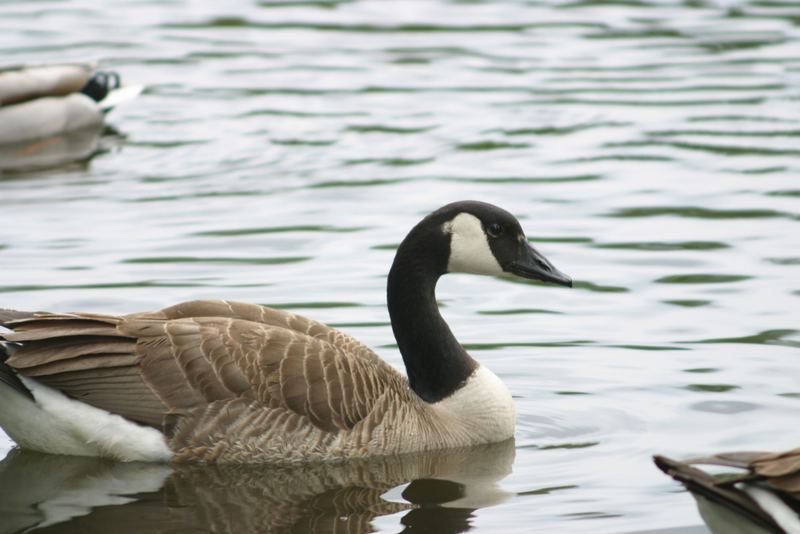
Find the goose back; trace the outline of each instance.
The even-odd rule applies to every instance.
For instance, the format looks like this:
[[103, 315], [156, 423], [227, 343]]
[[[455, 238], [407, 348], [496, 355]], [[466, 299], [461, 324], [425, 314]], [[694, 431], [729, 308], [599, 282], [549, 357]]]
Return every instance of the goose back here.
[[94, 67], [89, 64], [74, 63], [70, 64], [10, 67], [0, 69], [0, 106], [15, 104], [43, 97], [54, 96], [63, 96], [80, 91], [90, 79]]
[[[284, 311], [253, 305], [221, 301], [193, 301], [154, 312], [119, 317], [94, 314], [18, 314], [3, 322], [14, 331], [4, 337], [22, 345], [6, 362], [19, 373], [98, 408], [163, 431], [172, 450], [184, 459], [233, 460], [238, 454], [252, 456], [255, 448], [282, 457], [289, 449], [297, 454], [330, 455], [333, 448], [367, 447], [376, 436], [375, 429], [400, 401], [409, 401], [404, 377], [353, 338], [315, 321]], [[338, 444], [342, 434], [350, 438]]]

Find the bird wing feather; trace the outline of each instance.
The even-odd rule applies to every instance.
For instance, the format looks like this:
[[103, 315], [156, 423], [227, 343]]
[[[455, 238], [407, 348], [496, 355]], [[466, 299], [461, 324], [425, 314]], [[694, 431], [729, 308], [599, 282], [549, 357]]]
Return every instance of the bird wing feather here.
[[191, 425], [191, 419], [212, 404], [216, 406], [232, 401], [260, 404], [262, 409], [288, 412], [326, 432], [351, 429], [368, 415], [387, 388], [403, 388], [404, 377], [355, 339], [323, 324], [286, 311], [228, 301], [190, 301], [156, 312], [117, 316], [90, 314], [9, 314], [3, 319], [12, 332], [0, 336], [22, 345], [6, 362], [15, 370], [92, 405], [157, 428], [175, 427], [176, 416], [182, 425]]

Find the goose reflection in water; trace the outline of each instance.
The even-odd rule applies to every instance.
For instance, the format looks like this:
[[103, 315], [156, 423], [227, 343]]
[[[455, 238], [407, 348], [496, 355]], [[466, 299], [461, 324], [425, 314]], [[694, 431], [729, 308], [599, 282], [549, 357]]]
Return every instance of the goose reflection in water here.
[[244, 533], [257, 532], [362, 533], [375, 531], [374, 518], [405, 512], [400, 520], [407, 530], [452, 533], [468, 531], [474, 510], [501, 503], [513, 495], [499, 487], [498, 482], [510, 473], [515, 453], [513, 439], [499, 443], [464, 449], [454, 449], [349, 462], [288, 467], [237, 465], [180, 465], [121, 463], [95, 458], [50, 455], [15, 449], [0, 464], [0, 534], [25, 531], [74, 533], [193, 532]]

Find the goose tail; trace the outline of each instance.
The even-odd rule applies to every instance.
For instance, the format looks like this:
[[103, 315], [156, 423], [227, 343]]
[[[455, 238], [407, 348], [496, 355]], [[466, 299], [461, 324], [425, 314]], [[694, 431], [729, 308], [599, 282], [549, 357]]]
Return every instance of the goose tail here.
[[[11, 353], [11, 348], [8, 344], [0, 343], [0, 388], [10, 389], [26, 397], [31, 401], [35, 401], [33, 395], [30, 391], [21, 381], [14, 371], [5, 363]], [[0, 410], [3, 410], [2, 406], [0, 406]]]
[[22, 382], [12, 368], [5, 363], [17, 347], [16, 345], [3, 339], [3, 332], [8, 330], [5, 325], [14, 320], [29, 317], [31, 313], [0, 309], [0, 388], [10, 389], [19, 393], [33, 401], [34, 397], [28, 388]]
[[[800, 489], [784, 491], [774, 486], [774, 480], [757, 473], [753, 461], [765, 458], [765, 453], [733, 453], [703, 458], [681, 461], [658, 455], [653, 458], [656, 466], [666, 474], [683, 484], [695, 497], [702, 516], [714, 533], [737, 531], [742, 532], [741, 522], [751, 526], [747, 531], [783, 534], [800, 534]], [[745, 473], [714, 475], [697, 468], [692, 464], [712, 464], [747, 469]]]

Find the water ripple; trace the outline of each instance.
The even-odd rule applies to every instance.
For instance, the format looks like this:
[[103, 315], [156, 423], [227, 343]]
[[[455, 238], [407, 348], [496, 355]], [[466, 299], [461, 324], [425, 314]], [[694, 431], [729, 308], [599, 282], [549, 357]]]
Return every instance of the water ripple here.
[[[463, 345], [507, 384], [518, 408], [516, 460], [487, 490], [502, 506], [451, 507], [393, 508], [384, 514], [337, 510], [337, 526], [363, 524], [371, 531], [442, 530], [457, 509], [460, 527], [482, 532], [561, 531], [613, 533], [701, 524], [691, 500], [652, 467], [650, 457], [658, 452], [680, 457], [728, 449], [790, 448], [775, 429], [795, 426], [799, 392], [796, 381], [798, 228], [800, 19], [793, 1], [517, 0], [398, 0], [391, 4], [361, 0], [314, 0], [219, 3], [184, 0], [105, 4], [76, 0], [53, 3], [11, 1], [0, 6], [0, 51], [6, 63], [98, 60], [103, 69], [119, 71], [124, 82], [148, 87], [141, 97], [110, 112], [97, 151], [76, 164], [23, 172], [5, 171], [10, 161], [71, 143], [65, 138], [0, 151], [4, 225], [0, 225], [1, 307], [129, 313], [199, 298], [225, 298], [289, 309], [349, 331], [395, 366], [402, 367], [385, 308], [385, 279], [398, 243], [423, 214], [450, 201], [470, 198], [497, 203], [518, 216], [531, 242], [575, 281], [573, 290], [504, 277], [446, 276], [436, 288], [443, 314]], [[164, 529], [163, 521], [136, 515], [142, 503], [172, 519], [177, 509], [144, 494], [130, 495], [130, 506], [81, 506], [81, 520], [141, 525], [141, 531]], [[399, 502], [368, 501], [380, 507], [410, 504], [401, 496], [411, 483], [431, 503], [475, 485], [455, 481], [406, 481], [388, 490]], [[183, 501], [181, 511], [202, 512], [213, 523], [215, 507]], [[56, 526], [68, 532], [84, 532], [88, 523], [74, 520]], [[219, 492], [220, 503], [242, 502], [233, 492]]]

